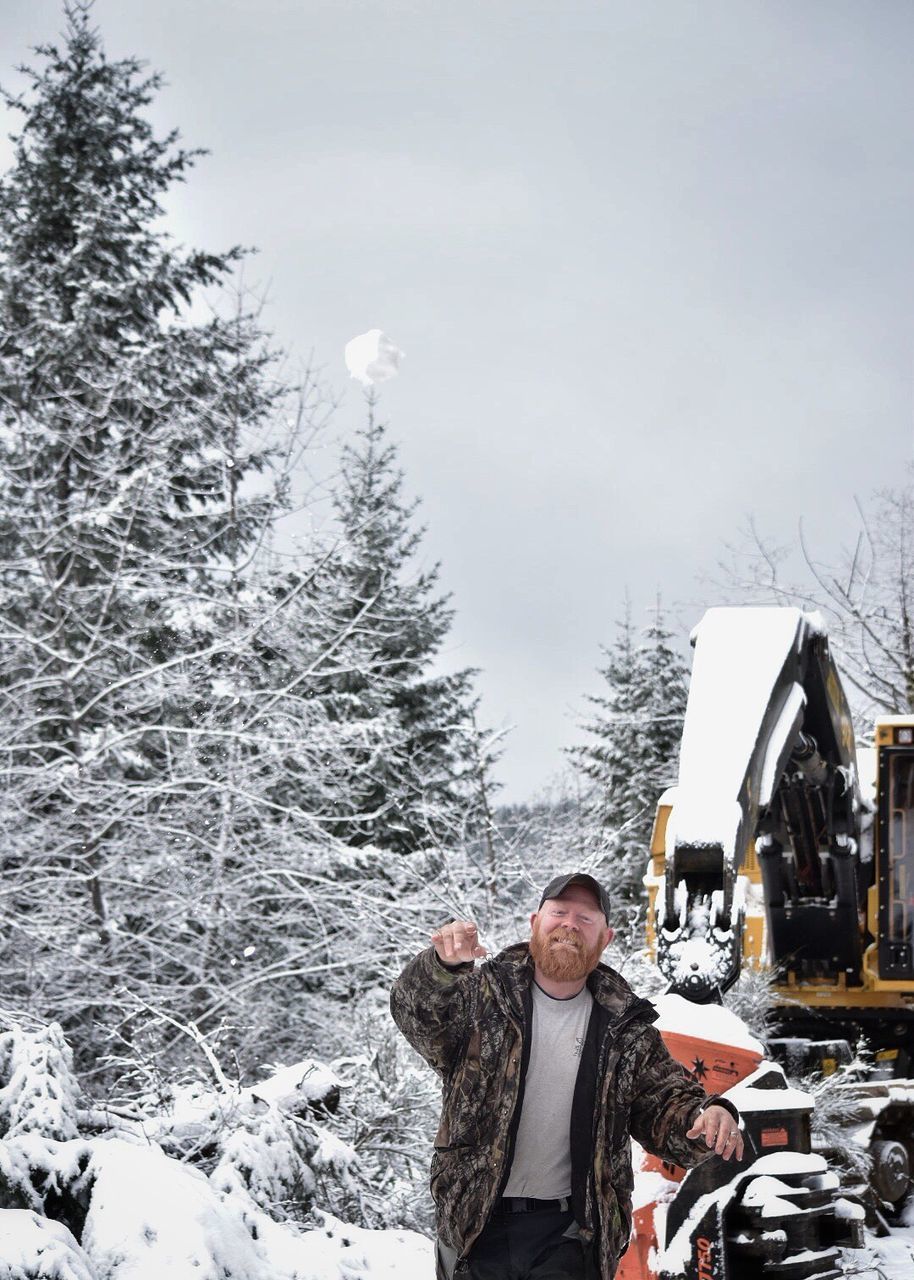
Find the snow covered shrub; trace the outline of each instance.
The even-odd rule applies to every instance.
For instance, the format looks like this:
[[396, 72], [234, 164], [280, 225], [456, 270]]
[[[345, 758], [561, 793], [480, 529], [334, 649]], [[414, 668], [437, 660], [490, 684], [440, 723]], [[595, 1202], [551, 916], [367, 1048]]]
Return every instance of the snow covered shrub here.
[[603, 961], [618, 971], [639, 995], [648, 999], [660, 994], [666, 989], [668, 984], [643, 945], [643, 937], [634, 940], [631, 934], [623, 933], [614, 939], [604, 954]]
[[[416, 1221], [415, 1202], [421, 1191], [414, 1178], [395, 1186], [383, 1138], [390, 1133], [391, 1100], [372, 1068], [370, 1056], [335, 1061], [332, 1071], [312, 1059], [275, 1071], [268, 1079], [241, 1092], [242, 1108], [219, 1137], [221, 1156], [210, 1177], [224, 1195], [243, 1194], [276, 1217], [312, 1222], [325, 1210], [368, 1227], [400, 1226]], [[393, 1133], [398, 1143], [416, 1145], [417, 1133]], [[415, 1107], [405, 1099], [392, 1110], [415, 1117]], [[402, 1087], [403, 1077], [398, 1066], [393, 1067], [394, 1092]], [[433, 1129], [431, 1115], [424, 1118], [426, 1143]], [[395, 1033], [392, 1024], [385, 1040], [389, 1046]], [[420, 1173], [424, 1182], [427, 1172], [427, 1158]], [[360, 1016], [357, 1031], [364, 1027]]]
[[62, 1224], [45, 1218], [30, 1210], [16, 1209], [0, 1209], [0, 1280], [96, 1280], [96, 1274], [89, 1260], [69, 1230]]
[[[14, 1023], [0, 1038], [0, 1158], [0, 1207], [7, 1210], [29, 1210], [57, 1219], [79, 1236], [88, 1200], [89, 1188], [86, 1173], [89, 1162], [88, 1144], [78, 1140], [77, 1103], [79, 1088], [72, 1070], [72, 1054], [59, 1025], [53, 1024], [31, 1032]], [[17, 1231], [27, 1230], [21, 1217]]]
[[93, 1142], [93, 1188], [81, 1244], [104, 1280], [155, 1280], [168, 1276], [194, 1276], [196, 1280], [267, 1280], [273, 1273], [238, 1207], [226, 1201], [200, 1172], [165, 1156], [155, 1145], [140, 1145], [117, 1138]]
[[79, 1089], [72, 1070], [72, 1054], [58, 1025], [53, 1023], [34, 1032], [27, 1032], [17, 1025], [0, 1037], [0, 1134], [10, 1138], [26, 1133], [35, 1133], [63, 1141], [77, 1136], [76, 1105]]
[[771, 1030], [766, 1021], [774, 1003], [773, 989], [777, 981], [777, 972], [770, 967], [744, 964], [737, 982], [724, 996], [723, 1005], [741, 1018], [752, 1035], [764, 1043]]
[[91, 1191], [91, 1144], [80, 1140], [61, 1143], [31, 1132], [0, 1142], [0, 1206], [5, 1209], [26, 1209], [63, 1223], [76, 1238], [80, 1238]]
[[854, 1083], [867, 1071], [866, 1052], [859, 1044], [851, 1063], [841, 1064], [833, 1074], [825, 1076], [817, 1072], [799, 1079], [798, 1086], [813, 1097], [815, 1107], [811, 1120], [812, 1141], [814, 1149], [828, 1156], [830, 1162], [847, 1171], [853, 1177], [867, 1181], [871, 1168], [871, 1159], [865, 1146], [855, 1135], [861, 1124], [859, 1097], [855, 1096]]
[[432, 1206], [428, 1188], [428, 1172], [440, 1101], [439, 1081], [401, 1036], [390, 1018], [387, 989], [375, 988], [356, 1005], [351, 1023], [353, 1043], [360, 1047], [360, 1054], [334, 1060], [332, 1065], [347, 1087], [342, 1091], [339, 1110], [331, 1123], [359, 1157], [350, 1171], [348, 1191], [333, 1211], [371, 1228], [402, 1227], [430, 1234], [432, 1222]]
[[[146, 1140], [152, 1140], [168, 1154], [208, 1175], [221, 1195], [238, 1198], [242, 1214], [251, 1205], [280, 1219], [309, 1220], [316, 1207], [336, 1209], [350, 1197], [350, 1168], [356, 1161], [355, 1151], [323, 1125], [331, 1120], [340, 1098], [341, 1081], [324, 1063], [309, 1058], [287, 1067], [274, 1068], [268, 1077], [244, 1089], [219, 1074], [218, 1086], [198, 1080], [158, 1089], [144, 1098], [141, 1125], [132, 1128]], [[90, 1113], [101, 1122], [109, 1117], [108, 1129], [115, 1132], [131, 1129], [123, 1116], [106, 1111]]]
[[[218, 1070], [218, 1087], [200, 1082], [170, 1088], [170, 1105], [144, 1111], [121, 1100], [117, 1110], [87, 1107], [70, 1117], [98, 1136], [61, 1141], [37, 1131], [43, 1107], [22, 1105], [17, 1114], [31, 1125], [0, 1140], [0, 1280], [154, 1280], [171, 1272], [204, 1280], [331, 1280], [356, 1273], [348, 1264], [374, 1269], [375, 1253], [393, 1277], [399, 1258], [422, 1253], [428, 1242], [403, 1235], [380, 1237], [326, 1213], [359, 1204], [372, 1190], [373, 1169], [363, 1170], [354, 1148], [327, 1127], [339, 1125], [335, 1113], [345, 1086], [329, 1068], [311, 1058], [277, 1071], [249, 1089], [238, 1088]], [[68, 1049], [57, 1028], [47, 1033], [10, 1033], [2, 1042], [4, 1071], [18, 1084], [6, 1099], [45, 1098], [62, 1092], [47, 1089], [48, 1064], [55, 1066], [55, 1079], [63, 1078]], [[317, 1229], [302, 1233], [305, 1223]]]
[[306, 1159], [308, 1149], [294, 1117], [286, 1116], [276, 1106], [271, 1106], [261, 1115], [244, 1117], [223, 1138], [221, 1156], [211, 1176], [214, 1185], [224, 1194], [231, 1195], [242, 1191], [263, 1209], [284, 1216], [291, 1210], [308, 1211], [313, 1205], [317, 1180]]

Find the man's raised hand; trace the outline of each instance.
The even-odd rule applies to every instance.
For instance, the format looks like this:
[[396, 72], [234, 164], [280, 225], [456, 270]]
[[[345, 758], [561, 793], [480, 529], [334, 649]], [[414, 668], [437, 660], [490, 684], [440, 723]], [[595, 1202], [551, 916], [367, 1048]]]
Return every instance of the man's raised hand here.
[[430, 935], [438, 958], [446, 965], [455, 966], [487, 955], [486, 949], [479, 944], [477, 926], [469, 921], [454, 921], [440, 927]]

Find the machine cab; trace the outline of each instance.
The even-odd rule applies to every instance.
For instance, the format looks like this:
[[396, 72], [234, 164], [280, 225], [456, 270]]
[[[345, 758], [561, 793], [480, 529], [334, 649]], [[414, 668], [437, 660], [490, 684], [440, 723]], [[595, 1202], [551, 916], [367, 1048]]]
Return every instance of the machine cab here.
[[876, 723], [875, 737], [878, 802], [874, 827], [874, 846], [878, 927], [872, 931], [878, 939], [879, 976], [884, 981], [914, 981], [914, 717], [881, 717]]

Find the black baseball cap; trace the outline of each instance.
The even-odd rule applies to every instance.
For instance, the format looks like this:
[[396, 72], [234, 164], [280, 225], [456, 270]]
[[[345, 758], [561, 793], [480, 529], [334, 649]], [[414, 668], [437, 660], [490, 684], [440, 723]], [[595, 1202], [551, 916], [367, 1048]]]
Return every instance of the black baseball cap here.
[[547, 900], [559, 897], [570, 884], [581, 883], [586, 887], [596, 896], [608, 925], [610, 917], [610, 898], [608, 893], [594, 877], [586, 873], [571, 873], [557, 876], [547, 884], [540, 898], [539, 907]]

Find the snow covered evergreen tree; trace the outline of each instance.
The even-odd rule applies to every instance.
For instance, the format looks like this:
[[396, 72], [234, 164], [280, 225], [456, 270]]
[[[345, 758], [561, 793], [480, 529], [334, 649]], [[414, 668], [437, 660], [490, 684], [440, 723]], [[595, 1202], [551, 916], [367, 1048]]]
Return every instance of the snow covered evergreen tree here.
[[[0, 736], [6, 769], [4, 871], [16, 926], [3, 938], [0, 964], [8, 997], [42, 1001], [55, 991], [51, 1011], [84, 1046], [94, 1024], [122, 1017], [115, 992], [128, 962], [162, 974], [177, 964], [172, 938], [192, 925], [199, 904], [192, 887], [178, 912], [173, 893], [185, 881], [183, 859], [204, 831], [208, 798], [199, 795], [215, 739], [200, 747], [200, 717], [237, 641], [236, 602], [226, 588], [240, 559], [252, 557], [280, 502], [265, 437], [281, 389], [270, 375], [270, 356], [253, 319], [243, 314], [192, 324], [186, 309], [196, 290], [224, 279], [238, 253], [180, 252], [157, 225], [161, 197], [193, 162], [173, 134], [158, 140], [143, 114], [160, 82], [133, 59], [108, 61], [85, 4], [67, 7], [64, 44], [42, 46], [25, 95], [7, 102], [23, 115], [12, 167], [0, 184]], [[61, 992], [76, 954], [82, 978], [66, 1000]]]
[[687, 668], [675, 650], [659, 604], [654, 619], [639, 637], [635, 632], [628, 603], [601, 673], [608, 687], [605, 693], [588, 697], [596, 712], [583, 726], [593, 740], [570, 749], [572, 760], [591, 785], [584, 813], [589, 842], [605, 865], [605, 873], [614, 896], [631, 906], [640, 902], [655, 807], [661, 792], [675, 780], [688, 683]]
[[474, 722], [473, 670], [436, 674], [433, 668], [454, 616], [447, 596], [437, 594], [439, 568], [421, 569], [415, 564], [424, 530], [413, 523], [417, 503], [405, 500], [396, 449], [376, 417], [374, 398], [369, 400], [367, 423], [343, 450], [340, 480], [334, 497], [340, 540], [322, 569], [313, 601], [334, 656], [318, 673], [317, 692], [329, 720], [338, 726], [349, 742], [348, 764], [329, 798], [332, 833], [357, 847], [368, 844], [406, 854], [431, 844], [450, 845], [467, 838], [478, 827], [489, 760]]
[[[418, 545], [392, 449], [372, 421], [345, 457], [338, 503], [339, 535], [326, 557], [267, 555], [272, 529], [286, 502], [290, 458], [277, 447], [287, 396], [255, 319], [242, 308], [197, 324], [188, 309], [200, 288], [224, 281], [237, 255], [180, 252], [159, 226], [160, 198], [193, 162], [173, 136], [157, 140], [143, 115], [159, 83], [134, 60], [108, 61], [84, 5], [72, 5], [61, 47], [45, 46], [18, 107], [23, 119], [12, 167], [0, 184], [0, 740], [6, 784], [0, 793], [5, 910], [0, 938], [0, 978], [8, 1005], [62, 1024], [81, 1072], [90, 1067], [120, 1078], [216, 1051], [234, 1057], [239, 1071], [339, 1033], [339, 1002], [401, 958], [406, 915], [417, 939], [442, 909], [430, 900], [430, 858], [379, 860], [370, 843], [403, 852], [463, 839], [475, 819], [480, 757], [468, 671], [440, 677], [429, 669], [451, 620], [446, 600], [435, 596], [436, 572], [413, 574], [408, 564]], [[306, 430], [321, 408], [309, 384], [293, 405]], [[379, 943], [379, 913], [395, 900], [398, 914]]]

